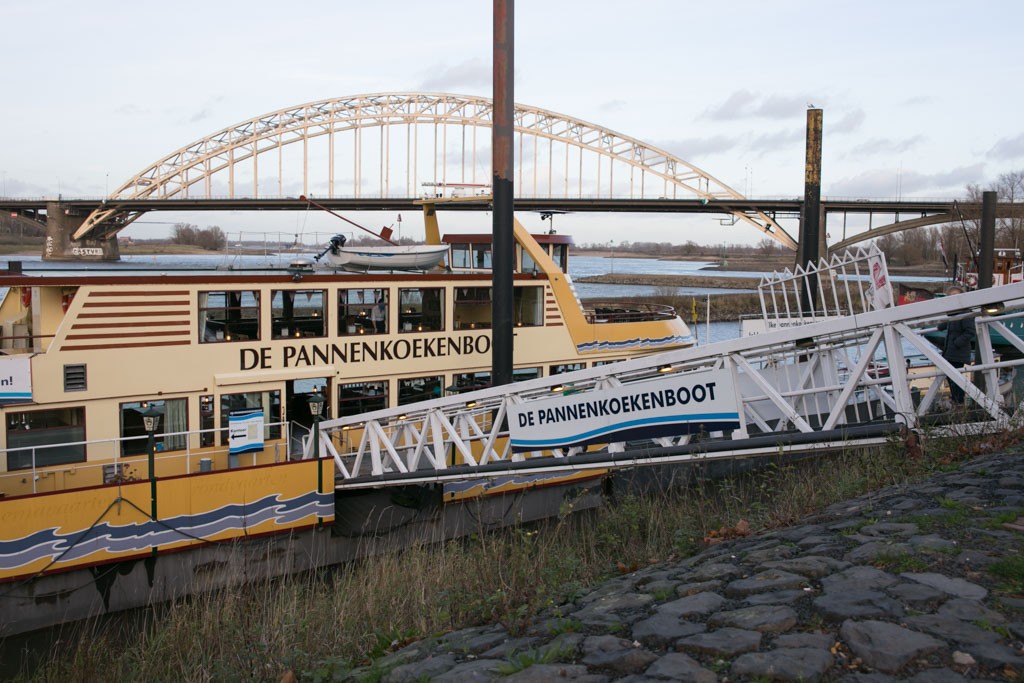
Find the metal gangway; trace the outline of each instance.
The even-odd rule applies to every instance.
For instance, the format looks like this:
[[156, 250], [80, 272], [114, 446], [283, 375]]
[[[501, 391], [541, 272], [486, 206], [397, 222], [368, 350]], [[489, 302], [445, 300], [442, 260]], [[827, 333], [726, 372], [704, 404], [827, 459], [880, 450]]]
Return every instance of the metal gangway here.
[[[304, 457], [313, 457], [316, 443], [322, 457], [335, 461], [337, 490], [458, 481], [477, 478], [551, 474], [877, 445], [895, 438], [934, 433], [955, 418], [958, 430], [1003, 430], [1017, 426], [1022, 414], [1020, 401], [1007, 388], [1024, 360], [1024, 342], [1007, 328], [1024, 316], [1024, 282], [897, 306], [883, 256], [873, 245], [763, 278], [759, 288], [762, 306], [761, 331], [754, 335], [436, 399], [415, 404], [320, 422], [318, 438], [307, 441]], [[965, 369], [953, 368], [925, 335], [935, 332], [940, 323], [959, 317], [974, 317], [977, 331], [975, 361]], [[664, 398], [675, 391], [674, 410], [684, 395], [702, 410], [668, 418], [643, 413], [649, 397]], [[954, 414], [944, 397], [948, 379], [965, 390], [968, 408]], [[614, 423], [575, 435], [576, 442], [558, 442], [558, 426], [593, 423]], [[698, 386], [710, 387], [718, 404], [710, 411], [695, 404]], [[541, 415], [564, 417], [523, 435], [520, 426]]]

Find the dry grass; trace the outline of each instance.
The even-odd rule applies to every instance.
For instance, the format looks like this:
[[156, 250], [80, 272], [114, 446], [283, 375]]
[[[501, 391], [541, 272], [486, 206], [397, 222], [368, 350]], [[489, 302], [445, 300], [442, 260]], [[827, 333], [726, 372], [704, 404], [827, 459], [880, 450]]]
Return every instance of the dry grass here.
[[617, 496], [600, 509], [571, 514], [571, 500], [559, 516], [543, 524], [514, 527], [437, 544], [425, 543], [335, 569], [198, 596], [148, 613], [144, 623], [116, 619], [85, 624], [24, 681], [145, 680], [206, 681], [257, 680], [278, 681], [287, 670], [297, 672], [300, 681], [331, 681], [360, 666], [367, 681], [384, 674], [380, 658], [409, 642], [469, 626], [499, 622], [516, 634], [538, 620], [562, 616], [562, 608], [587, 588], [609, 575], [697, 552], [713, 539], [781, 526], [832, 503], [890, 484], [915, 479], [950, 461], [951, 451], [911, 460], [895, 445], [875, 452], [852, 452], [798, 461], [776, 460], [753, 472], [725, 479], [709, 479], [700, 468], [690, 471], [686, 484], [667, 487], [657, 494]]

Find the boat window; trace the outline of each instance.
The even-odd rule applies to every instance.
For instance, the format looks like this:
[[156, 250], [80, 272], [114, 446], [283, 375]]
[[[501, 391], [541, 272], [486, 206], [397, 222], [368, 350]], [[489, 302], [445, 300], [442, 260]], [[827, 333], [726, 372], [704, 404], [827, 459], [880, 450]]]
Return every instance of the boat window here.
[[292, 337], [326, 337], [326, 294], [324, 290], [274, 290], [271, 296], [272, 338], [277, 339]]
[[339, 386], [339, 416], [349, 416], [388, 408], [388, 382], [385, 380], [344, 384]]
[[7, 431], [7, 470], [16, 470], [86, 461], [85, 443], [75, 443], [85, 441], [85, 407], [72, 407], [55, 409], [7, 413], [6, 423]]
[[539, 266], [526, 249], [521, 249], [521, 272], [526, 273], [538, 273], [540, 270]]
[[214, 446], [215, 440], [214, 399], [212, 395], [202, 395], [200, 398], [200, 446], [205, 447]]
[[184, 449], [186, 445], [187, 419], [187, 399], [156, 400], [148, 402], [130, 402], [120, 404], [120, 420], [121, 456], [130, 456], [148, 454], [148, 435], [144, 426], [142, 412], [151, 406], [162, 414], [155, 437], [155, 448], [158, 452]]
[[551, 244], [551, 255], [553, 260], [563, 273], [568, 273], [568, 244]]
[[513, 368], [513, 382], [520, 382], [539, 378], [541, 375], [541, 370], [538, 366], [534, 368]]
[[445, 305], [443, 288], [410, 288], [399, 290], [399, 316], [400, 330], [404, 332], [417, 331], [441, 331], [445, 329], [444, 322]]
[[200, 292], [198, 304], [199, 322], [199, 340], [204, 343], [217, 343], [260, 339], [259, 320], [259, 291], [242, 290], [240, 291], [220, 291]]
[[472, 268], [471, 248], [469, 244], [461, 243], [451, 245], [451, 268]]
[[580, 370], [586, 368], [586, 363], [581, 362], [579, 363], [573, 363], [561, 364], [549, 366], [549, 376]]
[[544, 324], [543, 307], [543, 294], [544, 288], [540, 286], [514, 287], [514, 322], [516, 326], [540, 326]]
[[235, 394], [223, 394], [220, 399], [220, 414], [221, 446], [229, 446], [229, 418], [233, 412], [247, 412], [257, 409], [263, 409], [265, 429], [264, 436], [265, 440], [281, 438], [281, 401], [280, 391], [274, 391], [239, 393]]
[[341, 289], [338, 293], [338, 335], [371, 334], [386, 334], [389, 329], [389, 290], [380, 288], [361, 288], [359, 289]]
[[472, 245], [472, 257], [473, 263], [472, 267], [480, 269], [490, 269], [492, 266], [492, 255], [491, 246], [488, 242], [487, 244], [476, 244]]
[[440, 376], [428, 376], [430, 377], [404, 378], [398, 380], [398, 404], [399, 406], [440, 397], [444, 379]]
[[491, 303], [491, 287], [456, 287], [454, 300], [455, 329], [487, 329], [491, 327], [492, 314]]
[[448, 391], [456, 394], [464, 392], [487, 388], [491, 386], [491, 372], [476, 372], [474, 373], [463, 373], [455, 375], [453, 385], [447, 388]]

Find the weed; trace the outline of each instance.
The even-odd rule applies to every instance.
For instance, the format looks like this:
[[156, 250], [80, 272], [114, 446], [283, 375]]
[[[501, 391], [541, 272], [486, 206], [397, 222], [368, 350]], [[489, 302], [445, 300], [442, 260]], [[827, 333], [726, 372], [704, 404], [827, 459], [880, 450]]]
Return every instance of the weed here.
[[1024, 557], [1018, 556], [1001, 559], [987, 566], [987, 571], [993, 575], [1005, 581], [1007, 592], [1020, 593], [1024, 592]]
[[500, 675], [507, 676], [522, 671], [536, 664], [548, 664], [572, 656], [574, 651], [570, 648], [552, 647], [522, 652], [514, 652], [509, 655], [506, 662], [500, 664], [495, 668]]
[[561, 617], [548, 624], [548, 632], [553, 636], [559, 635], [563, 633], [575, 633], [581, 631], [583, 626], [582, 622], [576, 619]]
[[873, 563], [876, 567], [896, 573], [907, 572], [920, 572], [928, 569], [929, 563], [913, 554], [905, 553], [887, 554], [883, 553], [877, 557]]

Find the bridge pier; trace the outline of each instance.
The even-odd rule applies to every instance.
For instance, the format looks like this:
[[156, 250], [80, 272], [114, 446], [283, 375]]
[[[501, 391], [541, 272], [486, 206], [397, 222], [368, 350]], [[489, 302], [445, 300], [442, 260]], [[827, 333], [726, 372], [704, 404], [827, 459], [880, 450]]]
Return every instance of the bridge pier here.
[[42, 257], [44, 261], [84, 261], [107, 262], [120, 260], [119, 247], [116, 236], [103, 239], [85, 239], [74, 242], [71, 237], [87, 218], [89, 212], [56, 202], [48, 202], [46, 206], [46, 237]]

